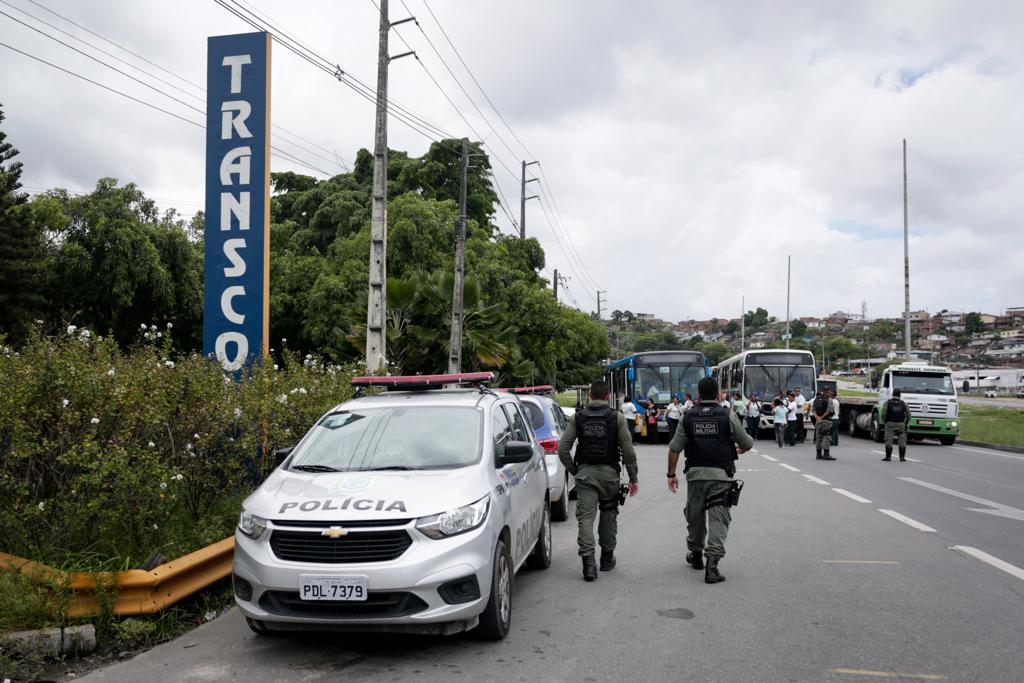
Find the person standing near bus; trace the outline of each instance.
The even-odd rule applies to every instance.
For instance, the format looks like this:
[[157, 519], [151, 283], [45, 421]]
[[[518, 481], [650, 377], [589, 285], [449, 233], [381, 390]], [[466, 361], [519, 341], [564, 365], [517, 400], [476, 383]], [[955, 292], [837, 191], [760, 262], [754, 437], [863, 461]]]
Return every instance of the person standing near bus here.
[[797, 404], [795, 400], [795, 396], [793, 392], [789, 392], [786, 399], [787, 417], [786, 440], [787, 445], [792, 446], [796, 445], [797, 422], [798, 418], [797, 411]]
[[831, 442], [832, 447], [838, 447], [839, 415], [840, 417], [840, 404], [835, 391], [830, 391], [831, 405], [833, 414], [831, 419], [833, 424]]
[[815, 435], [814, 440], [816, 452], [816, 459], [831, 461], [836, 460], [829, 452], [833, 424], [831, 419], [832, 415], [832, 404], [827, 391], [820, 389], [811, 406], [815, 424]]
[[682, 418], [684, 414], [683, 404], [681, 404], [678, 395], [673, 395], [672, 401], [668, 406], [666, 410], [666, 416], [668, 427], [668, 433], [670, 436], [674, 435], [679, 422]]
[[746, 421], [747, 431], [750, 435], [752, 439], [757, 440], [761, 411], [761, 405], [758, 399], [758, 394], [754, 393], [746, 403], [744, 414]]
[[647, 443], [652, 444], [657, 444], [658, 434], [658, 411], [653, 400], [648, 397], [644, 415], [645, 422]]
[[636, 429], [638, 413], [631, 397], [627, 395], [620, 407], [620, 411], [626, 419], [627, 426], [632, 442], [636, 443]]
[[807, 403], [807, 399], [803, 396], [801, 387], [796, 387], [794, 399], [797, 405], [797, 415], [796, 432], [795, 436], [797, 441], [804, 443], [806, 439], [806, 429], [804, 417], [808, 410]]
[[776, 440], [779, 448], [783, 448], [787, 424], [787, 410], [780, 398], [775, 398], [773, 402], [773, 426]]
[[693, 402], [692, 395], [687, 391], [684, 395], [684, 400], [682, 410], [684, 414], [693, 408], [694, 404]]

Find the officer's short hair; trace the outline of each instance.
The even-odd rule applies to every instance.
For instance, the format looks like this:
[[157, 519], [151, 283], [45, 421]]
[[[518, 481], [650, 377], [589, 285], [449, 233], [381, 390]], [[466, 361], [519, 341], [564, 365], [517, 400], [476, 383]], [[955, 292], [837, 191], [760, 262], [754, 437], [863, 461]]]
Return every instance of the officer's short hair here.
[[897, 388], [893, 390], [893, 397], [900, 397], [902, 393], [901, 389]]
[[717, 399], [719, 394], [719, 386], [715, 378], [705, 377], [698, 382], [698, 395], [701, 400], [706, 401], [712, 401]]
[[602, 380], [597, 380], [591, 384], [589, 394], [591, 399], [599, 400], [603, 400], [607, 398], [609, 394], [609, 388], [607, 383]]

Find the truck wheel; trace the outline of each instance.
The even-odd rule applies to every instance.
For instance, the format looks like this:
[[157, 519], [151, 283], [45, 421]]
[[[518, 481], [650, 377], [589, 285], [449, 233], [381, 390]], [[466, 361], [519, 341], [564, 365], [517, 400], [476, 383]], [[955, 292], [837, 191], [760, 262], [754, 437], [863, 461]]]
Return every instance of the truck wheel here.
[[527, 558], [527, 566], [533, 569], [546, 569], [551, 565], [552, 554], [551, 515], [549, 505], [545, 502], [540, 530], [533, 551]]
[[[569, 516], [569, 501], [568, 482], [564, 481], [560, 500], [551, 504], [552, 510], [551, 515], [553, 520], [561, 522], [568, 520]], [[565, 474], [568, 478], [568, 473]]]
[[950, 446], [954, 444], [957, 436], [940, 436], [939, 438], [940, 444], [946, 446]]
[[878, 419], [877, 412], [872, 415], [872, 423], [871, 438], [877, 443], [882, 443], [884, 439], [884, 434]]
[[510, 629], [511, 623], [511, 600], [513, 576], [512, 563], [508, 549], [503, 540], [499, 539], [496, 545], [492, 566], [492, 578], [490, 595], [485, 609], [479, 618], [479, 625], [474, 631], [474, 635], [481, 639], [495, 641], [504, 639]]
[[851, 437], [857, 435], [857, 427], [856, 422], [857, 414], [851, 409], [848, 415], [847, 428], [848, 433]]

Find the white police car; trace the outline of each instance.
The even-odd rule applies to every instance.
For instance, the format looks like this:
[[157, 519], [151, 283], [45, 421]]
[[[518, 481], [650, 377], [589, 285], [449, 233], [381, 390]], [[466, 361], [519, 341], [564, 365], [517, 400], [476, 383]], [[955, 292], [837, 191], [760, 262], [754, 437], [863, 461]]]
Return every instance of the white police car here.
[[[524, 563], [540, 570], [550, 565], [552, 548], [547, 468], [518, 398], [483, 388], [491, 372], [456, 375], [355, 378], [353, 384], [361, 387], [384, 386], [389, 392], [348, 400], [323, 416], [260, 487], [244, 502], [237, 529], [233, 573], [236, 602], [256, 633], [305, 629], [380, 630], [446, 634], [475, 628], [482, 637], [500, 640], [510, 629], [513, 576]], [[472, 388], [440, 389], [447, 384], [475, 384]]]

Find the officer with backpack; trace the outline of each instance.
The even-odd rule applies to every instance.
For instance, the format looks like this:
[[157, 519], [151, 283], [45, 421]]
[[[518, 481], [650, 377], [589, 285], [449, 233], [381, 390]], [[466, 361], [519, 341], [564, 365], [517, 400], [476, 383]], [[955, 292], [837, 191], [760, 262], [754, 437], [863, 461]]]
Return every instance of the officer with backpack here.
[[[631, 429], [622, 413], [608, 406], [609, 387], [605, 381], [595, 381], [590, 388], [590, 401], [586, 407], [576, 412], [573, 420], [569, 421], [559, 441], [558, 455], [565, 468], [575, 477], [577, 495], [576, 514], [578, 525], [578, 552], [582, 560], [584, 581], [594, 581], [598, 575], [598, 567], [595, 561], [594, 520], [599, 512], [598, 541], [601, 547], [600, 571], [609, 571], [616, 565], [615, 554], [621, 466], [625, 465], [629, 480], [628, 491], [631, 497], [638, 493], [638, 472], [636, 455], [630, 435]], [[577, 442], [575, 460], [571, 456], [573, 442]]]
[[833, 413], [831, 400], [825, 390], [819, 390], [811, 406], [815, 423], [815, 438], [816, 460], [828, 460], [833, 461], [837, 459], [829, 454], [833, 426], [832, 417]]
[[907, 436], [907, 430], [911, 418], [911, 414], [908, 406], [901, 398], [901, 389], [897, 388], [892, 391], [892, 397], [883, 404], [880, 410], [880, 419], [884, 425], [885, 453], [883, 461], [891, 461], [893, 446], [893, 436], [897, 438], [898, 442], [900, 462], [906, 462]]

